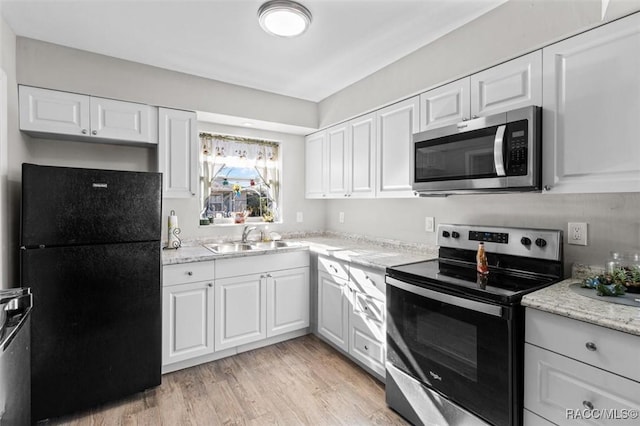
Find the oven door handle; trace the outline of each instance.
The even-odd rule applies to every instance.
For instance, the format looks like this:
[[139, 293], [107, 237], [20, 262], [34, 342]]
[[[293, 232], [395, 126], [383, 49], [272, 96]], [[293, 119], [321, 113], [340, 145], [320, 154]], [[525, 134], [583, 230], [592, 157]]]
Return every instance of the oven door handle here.
[[407, 283], [388, 276], [386, 278], [386, 283], [405, 291], [434, 300], [455, 306], [498, 317], [502, 317], [502, 312], [503, 308], [499, 306], [467, 299], [435, 291]]
[[494, 141], [494, 160], [496, 172], [498, 176], [506, 176], [506, 173], [504, 165], [504, 153], [503, 149], [504, 143], [504, 134], [506, 129], [506, 125], [502, 125], [497, 127], [496, 134]]

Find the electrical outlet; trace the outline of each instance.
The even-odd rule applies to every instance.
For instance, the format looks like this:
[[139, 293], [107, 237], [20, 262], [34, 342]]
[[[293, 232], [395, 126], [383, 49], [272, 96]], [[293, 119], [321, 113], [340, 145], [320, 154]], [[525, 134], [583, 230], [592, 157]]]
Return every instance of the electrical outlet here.
[[571, 221], [568, 225], [568, 244], [576, 245], [580, 245], [587, 246], [587, 223], [573, 223]]
[[435, 231], [434, 226], [434, 217], [425, 217], [425, 231], [428, 232], [433, 232]]
[[303, 212], [297, 212], [296, 217], [296, 221], [299, 223], [303, 222]]
[[339, 212], [339, 223], [344, 223], [344, 212]]

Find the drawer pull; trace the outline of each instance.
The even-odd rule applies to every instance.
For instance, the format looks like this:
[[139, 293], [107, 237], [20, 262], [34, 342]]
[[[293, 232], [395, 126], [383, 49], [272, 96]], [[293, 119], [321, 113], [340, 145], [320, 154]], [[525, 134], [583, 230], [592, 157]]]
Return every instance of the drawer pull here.
[[593, 410], [594, 409], [594, 405], [589, 401], [584, 400], [583, 403], [582, 403], [585, 408], [589, 410]]
[[597, 347], [595, 343], [591, 342], [587, 342], [585, 345], [586, 348], [590, 351], [596, 351], [597, 349]]
[[368, 311], [368, 307], [366, 304], [364, 307], [365, 312], [366, 311]]
[[192, 276], [193, 274], [193, 272], [192, 271], [188, 271], [187, 274], [187, 275]]
[[338, 273], [338, 272], [337, 268], [333, 265], [329, 265], [332, 271], [334, 271], [334, 273]]
[[368, 346], [366, 345], [364, 345], [364, 349], [368, 351]]

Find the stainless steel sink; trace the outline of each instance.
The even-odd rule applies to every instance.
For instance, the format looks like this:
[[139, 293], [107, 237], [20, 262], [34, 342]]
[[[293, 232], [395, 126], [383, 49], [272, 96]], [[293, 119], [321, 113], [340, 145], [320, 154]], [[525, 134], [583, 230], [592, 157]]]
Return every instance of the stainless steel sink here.
[[205, 244], [204, 247], [216, 253], [229, 253], [249, 251], [254, 249], [251, 244], [239, 243], [221, 243], [219, 244]]
[[275, 250], [280, 248], [293, 247], [297, 246], [299, 243], [282, 241], [272, 241], [270, 242], [254, 242], [246, 243], [238, 242], [220, 243], [204, 244], [204, 247], [217, 254], [253, 251]]
[[294, 246], [296, 244], [283, 241], [272, 241], [270, 242], [259, 242], [251, 243], [254, 248], [260, 250], [265, 250], [281, 248]]

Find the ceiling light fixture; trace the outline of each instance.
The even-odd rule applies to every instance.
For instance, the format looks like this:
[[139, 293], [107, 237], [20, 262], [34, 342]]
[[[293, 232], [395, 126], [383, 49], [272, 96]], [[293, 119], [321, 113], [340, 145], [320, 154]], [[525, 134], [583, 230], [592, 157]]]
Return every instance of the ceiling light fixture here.
[[272, 0], [263, 4], [258, 10], [258, 16], [260, 25], [267, 33], [282, 37], [295, 37], [305, 32], [311, 23], [311, 14], [309, 10], [302, 5], [294, 1], [282, 0]]

